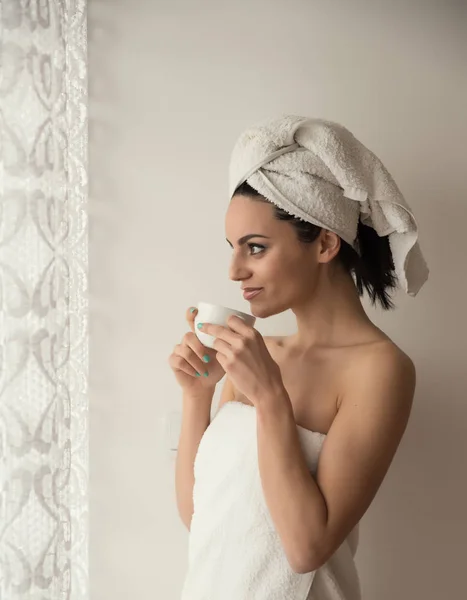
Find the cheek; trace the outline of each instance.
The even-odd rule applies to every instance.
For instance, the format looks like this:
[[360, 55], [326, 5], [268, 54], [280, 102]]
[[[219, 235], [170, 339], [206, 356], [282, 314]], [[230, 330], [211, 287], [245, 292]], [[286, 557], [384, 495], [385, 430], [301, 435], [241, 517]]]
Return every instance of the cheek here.
[[278, 288], [298, 291], [307, 287], [313, 282], [314, 276], [312, 265], [296, 256], [290, 256], [283, 252], [276, 252], [264, 258], [264, 260], [258, 261], [257, 275], [264, 283], [268, 282], [269, 286]]
[[277, 299], [287, 297], [291, 292], [294, 296], [300, 288], [300, 272], [296, 269], [296, 265], [292, 263], [284, 261], [280, 263], [276, 262], [268, 267], [267, 271], [262, 274], [262, 279], [269, 288], [273, 290], [273, 294]]
[[264, 261], [260, 268], [260, 273], [265, 282], [267, 281], [271, 284], [283, 282], [289, 275], [289, 268], [288, 264], [283, 261], [275, 260], [271, 260], [269, 261]]
[[285, 267], [283, 271], [283, 278], [288, 284], [288, 288], [298, 293], [302, 291], [306, 291], [313, 287], [313, 283], [316, 278], [316, 271], [311, 264], [296, 260], [294, 261], [290, 261]]

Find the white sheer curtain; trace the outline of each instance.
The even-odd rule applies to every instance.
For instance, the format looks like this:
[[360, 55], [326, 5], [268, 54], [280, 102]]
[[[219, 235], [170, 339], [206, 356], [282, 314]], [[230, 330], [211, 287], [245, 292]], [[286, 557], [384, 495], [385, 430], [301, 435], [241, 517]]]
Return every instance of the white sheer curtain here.
[[87, 270], [88, 235], [87, 212], [87, 111], [86, 0], [0, 0], [1, 65], [0, 70], [0, 482], [0, 596], [1, 600], [79, 600], [88, 598], [87, 554], [88, 458], [87, 389], [88, 385]]

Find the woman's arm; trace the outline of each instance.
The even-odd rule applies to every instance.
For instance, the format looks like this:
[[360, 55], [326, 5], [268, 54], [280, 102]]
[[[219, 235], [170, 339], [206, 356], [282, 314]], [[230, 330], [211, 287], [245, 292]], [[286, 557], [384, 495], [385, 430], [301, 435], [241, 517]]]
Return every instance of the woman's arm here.
[[406, 428], [411, 409], [415, 387], [415, 369], [411, 359], [394, 345], [379, 352], [371, 352], [354, 367], [352, 383], [342, 400], [338, 413], [323, 444], [315, 480], [310, 473], [301, 449], [290, 400], [285, 389], [274, 397], [256, 398], [259, 465], [263, 490], [270, 513], [292, 568], [301, 573], [316, 570], [328, 560], [342, 543], [364, 514], [375, 496], [388, 470]]
[[177, 506], [180, 517], [185, 526], [190, 530], [193, 508], [194, 462], [202, 436], [210, 423], [211, 405], [214, 391], [207, 390], [203, 396], [194, 396], [183, 393], [183, 406], [181, 430], [176, 459], [175, 478], [175, 487]]

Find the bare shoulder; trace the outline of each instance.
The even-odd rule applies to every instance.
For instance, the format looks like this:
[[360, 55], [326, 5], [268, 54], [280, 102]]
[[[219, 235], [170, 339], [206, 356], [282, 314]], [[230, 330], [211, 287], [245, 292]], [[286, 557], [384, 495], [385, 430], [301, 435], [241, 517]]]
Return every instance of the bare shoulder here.
[[320, 456], [316, 479], [328, 509], [327, 535], [321, 551], [321, 565], [332, 555], [366, 512], [377, 492], [390, 466], [406, 428], [410, 413], [415, 385], [415, 367], [408, 355], [389, 339], [376, 339], [372, 342], [354, 346], [346, 352], [346, 363], [351, 362], [351, 366], [346, 371], [346, 383], [341, 404], [327, 436]]
[[351, 368], [348, 372], [339, 405], [339, 409], [347, 397], [350, 402], [358, 398], [366, 398], [366, 402], [372, 403], [372, 398], [380, 398], [386, 405], [386, 409], [400, 411], [401, 419], [408, 418], [413, 400], [416, 384], [416, 370], [412, 359], [390, 339], [386, 338], [364, 346], [355, 352]]
[[370, 377], [373, 372], [373, 376], [377, 378], [379, 374], [391, 374], [400, 378], [411, 380], [415, 378], [416, 373], [414, 364], [411, 358], [398, 346], [391, 339], [387, 338], [373, 344], [371, 344], [360, 353], [360, 359], [357, 363], [356, 367], [367, 372]]

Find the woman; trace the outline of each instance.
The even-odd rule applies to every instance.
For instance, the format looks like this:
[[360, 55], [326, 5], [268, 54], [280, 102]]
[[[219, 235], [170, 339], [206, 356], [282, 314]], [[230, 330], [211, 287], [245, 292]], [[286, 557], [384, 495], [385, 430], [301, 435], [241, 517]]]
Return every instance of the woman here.
[[[233, 251], [229, 277], [241, 283], [253, 315], [261, 319], [291, 309], [298, 323], [295, 335], [267, 338], [235, 316], [230, 318], [227, 327], [204, 323], [200, 330], [216, 337], [213, 350], [204, 348], [193, 332], [194, 312], [187, 315], [192, 329], [168, 359], [183, 390], [183, 421], [177, 460], [176, 484], [179, 513], [190, 531], [189, 567], [182, 598], [187, 600], [338, 599], [360, 599], [360, 585], [354, 562], [359, 523], [383, 481], [406, 428], [414, 396], [416, 374], [412, 360], [367, 317], [359, 297], [367, 290], [372, 302], [387, 310], [394, 307], [390, 294], [403, 279], [409, 293], [415, 294], [429, 275], [416, 241], [416, 222], [401, 225], [395, 211], [388, 211], [386, 222], [375, 227], [378, 197], [378, 185], [368, 186], [368, 198], [362, 219], [362, 198], [350, 200], [341, 191], [358, 196], [362, 181], [388, 180], [378, 160], [346, 130], [334, 123], [297, 117], [284, 117], [246, 131], [237, 143], [231, 162], [231, 199], [226, 216], [227, 240]], [[217, 413], [210, 423], [211, 403], [215, 386], [225, 373], [226, 377]], [[392, 208], [407, 208], [394, 186]], [[339, 184], [353, 170], [362, 177]], [[399, 244], [406, 233], [412, 234], [411, 244]], [[236, 168], [250, 151], [249, 164]], [[348, 149], [347, 160], [342, 160], [342, 148]], [[381, 236], [378, 227], [391, 232]]]

